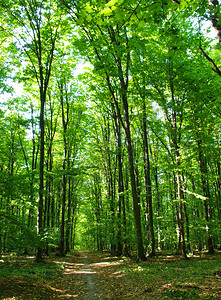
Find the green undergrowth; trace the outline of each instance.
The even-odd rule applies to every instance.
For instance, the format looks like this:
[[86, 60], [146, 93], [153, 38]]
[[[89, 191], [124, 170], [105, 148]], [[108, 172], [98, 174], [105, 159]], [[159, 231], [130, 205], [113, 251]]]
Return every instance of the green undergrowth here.
[[162, 299], [221, 299], [220, 291], [221, 257], [219, 254], [214, 256], [206, 256], [203, 258], [191, 258], [187, 260], [176, 258], [178, 257], [159, 257], [146, 261], [148, 262], [129, 264], [126, 259], [123, 264], [123, 272], [126, 278], [136, 282], [142, 282], [143, 286], [150, 288], [154, 291], [160, 292]]
[[9, 257], [3, 257], [1, 261], [0, 262], [0, 277], [13, 277], [11, 276], [21, 277], [25, 276], [34, 277], [49, 278], [57, 276], [61, 273], [63, 266], [57, 264], [53, 262], [43, 262], [39, 263], [35, 262], [33, 258], [29, 258]]
[[199, 299], [210, 300], [217, 299], [216, 296], [210, 295], [205, 295], [201, 296], [199, 292], [194, 290], [190, 291], [176, 289], [172, 289], [167, 291], [164, 293], [163, 299], [188, 299], [186, 300], [195, 299]]
[[[220, 252], [212, 256], [206, 255], [203, 257], [195, 257], [185, 260], [177, 256], [159, 256], [149, 259], [145, 262], [138, 263], [131, 259], [124, 257], [113, 257], [106, 253], [95, 253], [87, 253], [92, 267], [96, 272], [103, 289], [109, 293], [113, 299], [154, 299], [209, 300], [216, 300], [221, 299], [221, 288], [220, 284], [221, 274], [221, 257]], [[79, 271], [85, 264], [84, 258], [86, 254], [73, 253], [64, 258], [56, 257], [48, 257], [44, 262], [38, 263], [34, 262], [34, 257], [26, 257], [12, 256], [2, 257], [0, 261], [0, 299], [6, 299], [1, 297], [1, 293], [8, 296], [18, 295], [25, 293], [24, 297], [18, 299], [44, 299], [39, 296], [34, 297], [43, 289], [45, 294], [45, 299], [60, 299], [60, 294], [67, 290], [67, 295], [74, 294], [80, 294], [84, 295], [85, 279]], [[33, 298], [28, 298], [27, 293], [32, 293]], [[77, 287], [76, 291], [69, 291], [69, 289]]]
[[203, 282], [206, 276], [212, 276], [217, 274], [221, 269], [221, 257], [211, 257], [207, 259], [198, 258], [200, 259], [193, 258], [186, 260], [179, 259], [175, 260], [159, 259], [158, 258], [149, 260], [144, 263], [138, 263], [131, 266], [125, 263], [124, 273], [129, 277], [137, 277], [145, 278], [148, 280], [154, 280], [159, 277], [165, 280], [171, 281], [175, 279], [181, 282], [185, 280], [197, 280], [198, 283]]

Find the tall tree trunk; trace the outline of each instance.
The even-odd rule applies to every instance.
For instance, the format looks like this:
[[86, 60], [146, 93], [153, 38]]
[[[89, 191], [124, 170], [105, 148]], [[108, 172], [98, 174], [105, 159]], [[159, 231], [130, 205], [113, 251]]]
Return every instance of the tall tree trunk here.
[[217, 190], [218, 197], [217, 202], [218, 212], [218, 216], [220, 216], [221, 218], [221, 178], [220, 180], [221, 176], [221, 170], [220, 163], [218, 160], [217, 165], [217, 177], [218, 177], [216, 182]]
[[[137, 241], [138, 259], [145, 260], [146, 260], [146, 258], [144, 252], [142, 232], [141, 228], [140, 211], [140, 200], [138, 196], [136, 184], [133, 153], [132, 142], [131, 138], [130, 123], [129, 118], [128, 103], [126, 94], [127, 88], [122, 77], [121, 83], [122, 89], [123, 90], [125, 91], [121, 96], [123, 104], [124, 112], [124, 120], [123, 122], [122, 118], [117, 101], [113, 92], [112, 86], [110, 85], [110, 81], [108, 75], [107, 78], [107, 82], [113, 98], [115, 102], [118, 117], [122, 124], [125, 132], [126, 137], [127, 149], [129, 165], [130, 178], [131, 182], [131, 186], [133, 202], [133, 208], [135, 225]], [[122, 68], [120, 66], [119, 71], [123, 74]], [[120, 61], [118, 65], [121, 65]]]
[[140, 205], [140, 200], [138, 197], [137, 189], [136, 184], [135, 173], [134, 164], [133, 153], [131, 137], [130, 129], [128, 112], [128, 108], [126, 106], [125, 115], [125, 130], [127, 143], [127, 147], [129, 163], [129, 167], [131, 184], [132, 193], [133, 201], [133, 208], [135, 224], [137, 241], [138, 255], [138, 259], [145, 260], [146, 260], [145, 254], [144, 253], [143, 240], [141, 226]]
[[64, 102], [64, 94], [63, 96], [64, 90], [64, 88], [66, 93], [66, 85], [62, 82], [58, 83], [58, 85], [60, 93], [60, 100], [62, 112], [62, 117], [63, 135], [64, 151], [63, 158], [62, 171], [63, 169], [62, 180], [62, 203], [61, 220], [60, 241], [59, 250], [60, 256], [65, 256], [65, 213], [66, 205], [67, 185], [67, 181], [66, 168], [68, 157], [68, 153], [67, 134], [67, 130], [69, 122], [69, 105], [67, 97], [66, 100], [66, 111], [65, 113]]
[[198, 148], [199, 166], [200, 166], [201, 180], [203, 192], [204, 198], [205, 196], [204, 203], [205, 217], [207, 225], [207, 241], [209, 253], [212, 254], [214, 253], [214, 249], [213, 244], [211, 231], [210, 224], [210, 207], [208, 202], [210, 198], [210, 194], [209, 185], [208, 181], [206, 179], [208, 174], [207, 167], [206, 159], [204, 155], [203, 155], [201, 143], [202, 143], [198, 136], [197, 140]]
[[111, 253], [116, 253], [117, 246], [116, 239], [117, 232], [116, 228], [115, 213], [116, 209], [115, 208], [115, 184], [112, 164], [110, 150], [110, 126], [109, 113], [107, 117], [104, 116], [104, 121], [105, 127], [103, 130], [103, 135], [104, 141], [107, 146], [105, 148], [105, 153], [107, 156], [106, 161], [107, 159], [106, 168], [106, 178], [108, 191], [107, 193], [107, 197], [109, 201], [110, 205], [110, 220], [111, 224], [110, 231], [110, 241]]
[[181, 235], [182, 241], [182, 249], [183, 255], [186, 260], [187, 256], [186, 252], [185, 237], [184, 224], [183, 209], [183, 202], [182, 189], [182, 185], [180, 173], [177, 170], [177, 185], [178, 203], [178, 211], [179, 209], [178, 218], [178, 223]]
[[160, 199], [159, 189], [158, 176], [158, 169], [156, 165], [154, 168], [154, 177], [156, 193], [156, 206], [158, 222], [157, 223], [157, 244], [158, 251], [160, 251], [162, 250], [161, 241], [161, 237], [160, 226], [161, 228], [160, 219], [161, 206]]
[[[187, 249], [186, 249], [188, 253], [191, 251], [190, 238], [190, 233], [189, 222], [189, 218], [187, 208], [187, 203], [185, 200], [183, 206], [184, 208], [184, 212], [186, 228], [186, 235], [187, 245]], [[186, 191], [187, 187], [187, 183], [185, 181], [184, 175], [182, 175], [183, 187], [184, 191]], [[183, 196], [184, 197], [185, 197], [184, 193]]]
[[93, 196], [95, 200], [95, 209], [96, 225], [96, 235], [97, 249], [98, 251], [102, 251], [103, 249], [103, 240], [102, 221], [102, 197], [101, 193], [100, 176], [99, 174], [95, 174], [94, 176], [93, 191]]
[[65, 253], [68, 253], [70, 250], [70, 237], [71, 221], [71, 211], [72, 201], [71, 184], [71, 179], [69, 176], [68, 181], [68, 208], [67, 215], [66, 232], [66, 242]]
[[174, 203], [174, 199], [177, 199], [177, 187], [178, 187], [176, 174], [177, 173], [173, 172], [173, 194], [171, 190], [171, 192], [172, 206], [174, 208], [173, 211], [175, 210], [175, 214], [174, 219], [176, 219], [176, 222], [173, 223], [176, 224], [177, 240], [177, 249], [176, 254], [181, 255], [182, 255], [182, 235], [180, 225], [179, 207], [179, 206], [176, 200]]
[[[118, 231], [117, 238], [118, 242], [117, 249], [117, 253], [118, 255], [122, 255], [125, 243], [126, 243], [125, 234], [126, 236], [126, 227], [125, 223], [126, 219], [125, 202], [124, 195], [124, 190], [123, 169], [123, 159], [122, 146], [121, 125], [120, 121], [116, 113], [115, 108], [112, 104], [112, 111], [114, 120], [115, 128], [116, 146], [117, 150], [117, 154], [118, 176], [118, 210], [117, 214], [118, 220]], [[122, 221], [123, 219], [123, 223], [122, 225]], [[123, 224], [123, 228], [122, 230], [122, 226]]]
[[[31, 120], [32, 138], [32, 151], [31, 166], [30, 185], [30, 200], [31, 204], [35, 203], [34, 202], [34, 180], [35, 176], [34, 174], [34, 170], [36, 170], [37, 166], [36, 167], [37, 162], [37, 158], [39, 147], [39, 145], [36, 150], [35, 136], [34, 117], [33, 105], [32, 107], [31, 105]], [[31, 207], [29, 209], [28, 222], [28, 226], [32, 226], [33, 225], [33, 221], [34, 211], [33, 206], [32, 204]]]
[[154, 232], [153, 215], [152, 200], [152, 196], [150, 170], [149, 150], [147, 137], [146, 112], [146, 105], [144, 100], [143, 105], [143, 137], [144, 157], [144, 172], [145, 184], [146, 198], [146, 202], [148, 207], [149, 221], [150, 228], [151, 244], [151, 248], [149, 256], [152, 257], [156, 255], [155, 250], [155, 239]]
[[[118, 222], [118, 255], [122, 255], [123, 251], [123, 245], [125, 245], [126, 226], [125, 225], [126, 217], [125, 208], [124, 189], [123, 171], [122, 156], [122, 155], [121, 134], [119, 130], [118, 139], [118, 152], [117, 156], [118, 160], [118, 205], [119, 209]], [[123, 219], [124, 229], [122, 233], [122, 210], [123, 212]], [[123, 236], [122, 234], [123, 232]]]
[[189, 219], [187, 210], [187, 206], [185, 202], [184, 203], [184, 211], [186, 224], [186, 228], [187, 244], [187, 252], [190, 252], [191, 251], [190, 238], [190, 234], [189, 223]]
[[[141, 225], [140, 204], [140, 200], [138, 196], [136, 182], [134, 165], [133, 150], [131, 137], [130, 122], [129, 118], [128, 101], [127, 97], [128, 79], [128, 73], [130, 58], [130, 54], [128, 51], [127, 58], [126, 83], [124, 79], [122, 66], [120, 58], [117, 58], [117, 65], [119, 74], [119, 78], [122, 92], [121, 97], [123, 105], [124, 115], [124, 120], [123, 127], [125, 132], [127, 145], [127, 149], [129, 164], [130, 177], [133, 202], [133, 208], [135, 224], [136, 234], [137, 239], [138, 259], [146, 260], [144, 252], [143, 240], [142, 233]], [[120, 107], [117, 106], [118, 112]]]
[[[40, 116], [40, 158], [39, 179], [39, 191], [38, 212], [38, 222], [37, 227], [38, 231], [39, 243], [37, 250], [36, 260], [39, 261], [42, 259], [43, 250], [43, 246], [41, 240], [44, 229], [43, 225], [43, 221], [44, 191], [44, 154], [45, 142], [44, 138], [45, 136], [44, 117], [44, 113], [46, 96], [43, 90], [43, 88], [41, 85], [40, 96], [41, 103]], [[42, 83], [43, 81], [43, 74], [42, 77]], [[44, 67], [40, 67], [41, 70]]]
[[67, 180], [66, 173], [65, 175], [66, 167], [66, 148], [64, 151], [63, 166], [63, 170], [64, 174], [62, 176], [62, 205], [61, 214], [60, 239], [59, 252], [60, 256], [65, 256], [65, 218], [66, 200]]
[[[126, 36], [126, 44], [128, 48], [126, 55], [126, 63], [125, 73], [123, 70], [122, 63], [122, 59], [113, 51], [112, 55], [118, 70], [118, 79], [120, 87], [120, 94], [121, 100], [123, 107], [124, 117], [122, 117], [118, 101], [115, 94], [113, 86], [112, 86], [108, 72], [106, 70], [106, 78], [107, 84], [113, 100], [117, 113], [119, 119], [124, 129], [126, 137], [128, 158], [129, 162], [130, 179], [132, 192], [134, 217], [136, 233], [137, 240], [138, 258], [142, 260], [146, 260], [144, 253], [143, 240], [141, 227], [140, 212], [140, 201], [138, 197], [136, 183], [134, 166], [133, 151], [131, 138], [130, 123], [129, 118], [128, 103], [127, 94], [129, 79], [129, 75], [130, 53], [128, 45], [129, 40]], [[120, 43], [117, 36], [119, 33], [117, 29], [115, 33], [113, 26], [109, 26], [108, 31], [111, 42], [114, 47], [119, 47]], [[95, 48], [95, 52], [99, 60], [102, 61], [102, 59], [97, 48]]]

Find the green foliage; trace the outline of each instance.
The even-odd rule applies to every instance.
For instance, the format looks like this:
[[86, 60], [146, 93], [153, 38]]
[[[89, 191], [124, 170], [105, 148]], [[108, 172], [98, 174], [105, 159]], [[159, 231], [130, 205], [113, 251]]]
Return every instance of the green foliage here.
[[[220, 161], [220, 79], [211, 69], [210, 62], [205, 61], [199, 50], [200, 44], [219, 67], [220, 50], [209, 38], [199, 34], [197, 15], [202, 19], [217, 13], [219, 19], [218, 5], [213, 12], [206, 0], [156, 1], [77, 1], [19, 1], [1, 1], [0, 64], [0, 91], [9, 90], [9, 76], [23, 84], [25, 88], [18, 97], [15, 93], [1, 105], [0, 116], [1, 120], [0, 131], [1, 136], [0, 159], [0, 230], [1, 250], [22, 250], [40, 246], [58, 246], [62, 224], [67, 232], [67, 240], [79, 249], [93, 248], [116, 249], [121, 244], [132, 251], [136, 250], [136, 238], [133, 217], [132, 193], [127, 154], [127, 136], [124, 131], [125, 103], [122, 99], [127, 99], [137, 189], [140, 202], [142, 227], [147, 251], [151, 246], [150, 225], [144, 165], [143, 123], [146, 118], [149, 152], [151, 185], [153, 200], [154, 232], [158, 248], [165, 251], [177, 251], [181, 213], [185, 231], [185, 237], [192, 250], [206, 248], [208, 228], [215, 245], [220, 245]], [[44, 123], [45, 127], [43, 207], [38, 202], [40, 161], [39, 156], [40, 139], [39, 122], [39, 93], [44, 101]], [[36, 225], [38, 208], [42, 208], [43, 226], [42, 234], [36, 237]], [[78, 77], [77, 74], [83, 60], [90, 63], [92, 67]], [[185, 292], [171, 290], [170, 297], [189, 297]], [[178, 174], [180, 178], [182, 195], [178, 192]], [[209, 211], [210, 221], [206, 217], [206, 205]], [[179, 204], [186, 206], [179, 212]], [[144, 103], [146, 108], [146, 117], [143, 113]]]
[[[38, 238], [35, 229], [31, 228], [27, 225], [24, 222], [24, 218], [23, 220], [14, 215], [15, 216], [8, 214], [10, 213], [2, 212], [1, 210], [0, 215], [1, 219], [0, 226], [2, 233], [7, 233], [9, 241], [8, 240], [7, 246], [7, 250], [12, 251], [22, 251], [25, 249], [33, 249], [37, 246], [38, 242]], [[16, 235], [14, 234], [17, 233]], [[2, 244], [1, 247], [2, 249]]]

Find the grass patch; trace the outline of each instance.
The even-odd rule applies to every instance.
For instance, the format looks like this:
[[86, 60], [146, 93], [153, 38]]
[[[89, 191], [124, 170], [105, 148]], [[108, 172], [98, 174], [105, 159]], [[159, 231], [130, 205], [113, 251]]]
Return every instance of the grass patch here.
[[163, 298], [166, 299], [199, 299], [201, 298], [199, 294], [199, 292], [195, 291], [196, 290], [190, 291], [176, 289], [172, 289], [167, 291], [166, 291]]
[[10, 277], [14, 276], [19, 277], [25, 276], [34, 277], [49, 278], [54, 277], [60, 275], [60, 274], [62, 270], [62, 265], [59, 265], [53, 262], [49, 262], [37, 263], [33, 261], [30, 261], [30, 259], [16, 257], [10, 258], [5, 257], [3, 261], [0, 262], [0, 276], [3, 277]]
[[205, 276], [212, 276], [217, 273], [221, 270], [221, 262], [220, 258], [208, 259], [210, 260], [202, 259], [191, 259], [187, 261], [185, 260], [169, 261], [158, 259], [152, 260], [145, 263], [135, 264], [132, 266], [127, 267], [126, 263], [124, 269], [125, 274], [129, 277], [138, 277], [143, 278], [149, 280], [156, 280], [157, 277], [163, 278], [169, 280], [167, 281], [179, 280], [183, 283], [183, 280], [195, 280], [199, 283], [204, 280]]
[[163, 300], [164, 299], [221, 299], [220, 294], [221, 263], [220, 254], [213, 256], [207, 256], [203, 258], [193, 258], [186, 260], [175, 257], [159, 257], [150, 259], [146, 262], [136, 263], [130, 264], [125, 259], [122, 272], [128, 280], [140, 283], [140, 289], [145, 291], [145, 287], [150, 287], [155, 292], [160, 294]]

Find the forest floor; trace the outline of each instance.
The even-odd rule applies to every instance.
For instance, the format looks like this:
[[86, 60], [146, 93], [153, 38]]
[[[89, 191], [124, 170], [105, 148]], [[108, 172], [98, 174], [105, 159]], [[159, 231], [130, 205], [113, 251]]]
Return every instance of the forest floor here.
[[112, 256], [106, 252], [97, 252], [82, 251], [67, 255], [65, 258], [55, 257], [46, 258], [44, 263], [35, 263], [33, 257], [15, 256], [2, 256], [0, 259], [0, 299], [28, 299], [26, 300], [43, 299], [47, 300], [54, 299], [77, 299], [81, 300], [110, 299], [114, 300], [131, 299], [135, 299], [139, 300], [146, 299], [221, 299], [221, 253], [217, 253], [212, 256], [205, 254], [185, 260], [177, 256], [173, 256], [165, 255], [150, 259], [145, 262], [138, 263], [134, 260], [123, 257], [116, 257]]

